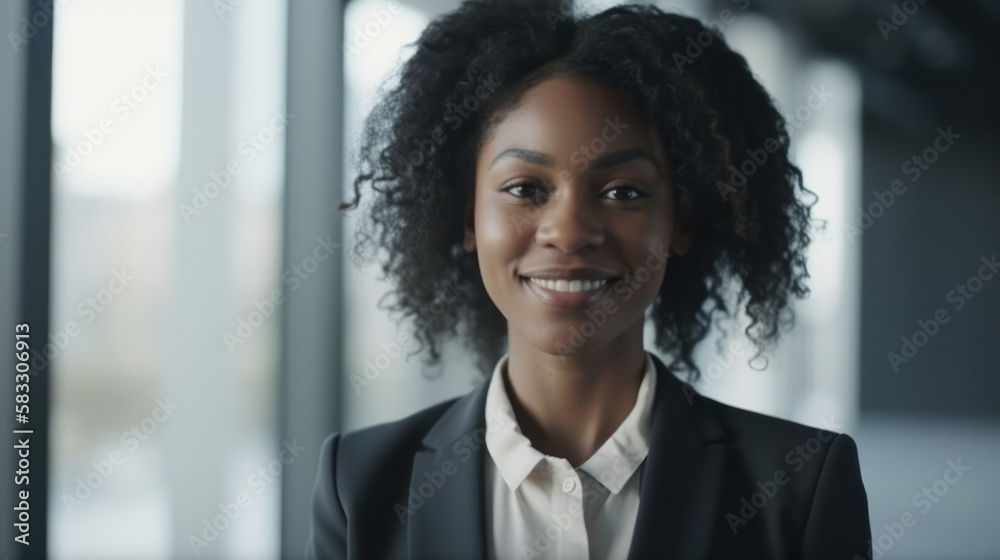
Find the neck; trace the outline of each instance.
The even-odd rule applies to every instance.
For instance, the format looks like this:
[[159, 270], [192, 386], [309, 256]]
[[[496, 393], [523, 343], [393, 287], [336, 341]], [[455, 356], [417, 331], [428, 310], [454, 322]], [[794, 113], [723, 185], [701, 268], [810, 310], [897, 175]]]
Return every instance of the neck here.
[[642, 343], [642, 324], [638, 323], [613, 341], [592, 351], [562, 356], [544, 352], [511, 333], [508, 361], [503, 372], [505, 387], [521, 431], [532, 443], [533, 447], [548, 455], [566, 458], [575, 468], [586, 461], [614, 432], [634, 407], [645, 368], [645, 354]]

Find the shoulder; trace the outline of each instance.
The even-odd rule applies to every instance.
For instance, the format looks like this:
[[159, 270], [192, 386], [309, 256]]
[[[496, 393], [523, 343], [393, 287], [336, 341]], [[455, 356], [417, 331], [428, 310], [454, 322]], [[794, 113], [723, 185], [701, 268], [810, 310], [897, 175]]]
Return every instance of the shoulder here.
[[312, 499], [312, 522], [307, 549], [307, 558], [342, 558], [347, 547], [347, 519], [372, 527], [393, 526], [384, 524], [386, 514], [393, 516], [393, 508], [383, 506], [399, 499], [398, 492], [407, 486], [414, 454], [420, 449], [423, 438], [441, 417], [460, 397], [436, 404], [397, 420], [328, 435], [321, 445]]
[[769, 518], [772, 526], [789, 528], [788, 543], [805, 558], [850, 558], [865, 551], [871, 538], [867, 494], [862, 480], [856, 441], [849, 435], [735, 407], [699, 395], [693, 403], [699, 414], [712, 419], [720, 427], [734, 458], [727, 482], [732, 485], [732, 492], [728, 495], [726, 521], [733, 534], [757, 517]]
[[811, 454], [824, 456], [831, 447], [856, 449], [856, 445], [849, 435], [835, 431], [837, 425], [834, 418], [816, 419], [825, 427], [816, 427], [723, 403], [700, 393], [697, 388], [674, 374], [654, 355], [658, 372], [667, 378], [657, 382], [657, 394], [663, 392], [662, 402], [669, 407], [684, 409], [674, 414], [669, 414], [700, 430], [706, 442], [724, 442], [748, 459], [762, 459], [751, 463], [772, 463], [777, 458], [791, 460], [798, 448], [809, 447]]
[[[420, 447], [422, 439], [441, 417], [460, 397], [455, 397], [428, 407], [400, 419], [351, 430], [341, 433], [339, 445], [341, 453], [348, 454], [358, 462], [385, 456], [387, 452], [396, 454], [416, 451]], [[326, 440], [333, 438], [336, 434], [331, 434]]]
[[792, 479], [792, 484], [805, 491], [818, 489], [822, 480], [832, 477], [845, 477], [860, 480], [860, 467], [856, 442], [850, 435], [821, 427], [812, 426], [740, 408], [699, 395], [692, 403], [704, 425], [715, 426], [720, 439], [726, 441], [746, 470], [761, 480], [772, 479], [781, 472]]
[[428, 407], [399, 419], [328, 435], [322, 443], [318, 477], [336, 481], [336, 490], [341, 500], [350, 501], [352, 496], [367, 485], [366, 480], [384, 480], [404, 475], [409, 477], [409, 466], [415, 453], [421, 449], [423, 439], [442, 416], [460, 397], [455, 397]]
[[385, 459], [387, 454], [399, 455], [419, 449], [422, 439], [440, 418], [460, 397], [455, 397], [430, 406], [399, 419], [341, 432], [330, 433], [325, 439], [322, 446], [328, 456], [346, 455], [351, 457], [352, 463], [363, 464], [379, 458]]
[[775, 446], [783, 448], [804, 444], [813, 439], [826, 442], [844, 434], [825, 428], [812, 426], [730, 405], [700, 395], [695, 402], [702, 408], [702, 413], [715, 416], [732, 438], [757, 448], [761, 446]]

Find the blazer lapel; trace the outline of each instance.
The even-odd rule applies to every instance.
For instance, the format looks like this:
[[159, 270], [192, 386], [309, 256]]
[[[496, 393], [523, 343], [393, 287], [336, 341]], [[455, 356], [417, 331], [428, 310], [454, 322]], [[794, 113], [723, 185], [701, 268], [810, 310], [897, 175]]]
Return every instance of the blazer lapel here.
[[487, 384], [483, 385], [457, 400], [442, 416], [423, 440], [424, 448], [415, 455], [412, 468], [408, 498], [409, 511], [407, 536], [410, 558], [429, 559], [486, 560], [486, 520], [484, 507], [485, 403]]
[[655, 558], [704, 558], [708, 556], [712, 528], [717, 526], [721, 517], [717, 507], [729, 446], [723, 443], [727, 438], [726, 433], [713, 417], [698, 414], [698, 396], [690, 386], [677, 379], [657, 357], [652, 355], [658, 373], [649, 449], [642, 475], [639, 507], [628, 559]]
[[[713, 416], [698, 414], [697, 395], [691, 387], [678, 380], [654, 354], [658, 374], [649, 448], [642, 475], [639, 507], [628, 559], [663, 558], [702, 558], [708, 556], [713, 530], [722, 516], [717, 507], [728, 456], [727, 434]], [[423, 440], [424, 448], [414, 456], [408, 497], [407, 535], [410, 557], [417, 559], [485, 560], [487, 539], [484, 493], [485, 427], [485, 397], [488, 384], [483, 385], [457, 400], [442, 416]]]

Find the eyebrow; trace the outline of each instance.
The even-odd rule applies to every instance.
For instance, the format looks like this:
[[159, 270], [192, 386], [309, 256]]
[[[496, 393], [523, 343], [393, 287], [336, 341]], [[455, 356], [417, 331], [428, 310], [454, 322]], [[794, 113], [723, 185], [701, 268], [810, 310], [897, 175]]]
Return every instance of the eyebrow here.
[[[646, 151], [636, 148], [605, 154], [596, 158], [593, 163], [595, 169], [601, 169], [623, 164], [638, 159], [647, 160], [659, 169], [659, 163]], [[488, 168], [492, 168], [497, 161], [505, 157], [517, 158], [527, 162], [549, 167], [554, 165], [553, 159], [547, 154], [534, 150], [519, 148], [511, 148], [500, 152], [491, 162]]]

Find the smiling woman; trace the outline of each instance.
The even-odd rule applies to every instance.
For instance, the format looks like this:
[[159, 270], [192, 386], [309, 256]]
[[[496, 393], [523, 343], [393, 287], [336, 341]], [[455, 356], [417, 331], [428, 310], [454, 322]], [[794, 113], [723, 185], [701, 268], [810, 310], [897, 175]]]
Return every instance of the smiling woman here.
[[[691, 354], [712, 327], [715, 314], [745, 313], [752, 321], [746, 333], [762, 353], [793, 318], [787, 300], [807, 295], [805, 250], [809, 243], [810, 206], [801, 201], [801, 171], [788, 160], [787, 124], [742, 57], [729, 48], [719, 33], [694, 19], [643, 5], [620, 6], [578, 20], [557, 2], [472, 0], [428, 25], [402, 69], [400, 83], [379, 101], [369, 115], [360, 145], [353, 201], [340, 209], [356, 208], [366, 185], [374, 197], [355, 246], [356, 258], [383, 252], [382, 273], [396, 285], [394, 310], [413, 317], [437, 300], [441, 282], [470, 287], [415, 332], [436, 363], [439, 343], [461, 323], [487, 381], [468, 394], [391, 423], [330, 436], [322, 446], [308, 553], [314, 558], [815, 558], [864, 556], [870, 539], [866, 496], [852, 437], [738, 409], [701, 396], [674, 374], [700, 374]], [[738, 184], [729, 184], [744, 152], [766, 145], [770, 156]], [[643, 347], [647, 310], [665, 363]], [[740, 291], [736, 308], [728, 307], [722, 293], [730, 282]], [[441, 120], [458, 109], [462, 119]]]
[[[481, 278], [490, 299], [507, 320], [511, 376], [536, 369], [527, 363], [546, 359], [541, 354], [557, 357], [560, 368], [584, 372], [598, 360], [616, 367], [628, 363], [631, 376], [608, 376], [608, 391], [636, 394], [642, 362], [643, 313], [658, 294], [666, 268], [660, 266], [640, 282], [635, 278], [652, 248], [671, 247], [676, 254], [686, 253], [691, 243], [691, 224], [675, 217], [675, 191], [670, 176], [670, 158], [658, 133], [623, 93], [598, 81], [552, 77], [527, 90], [519, 102], [494, 129], [478, 155], [474, 195], [467, 200], [464, 250], [477, 253]], [[615, 308], [582, 345], [572, 344], [569, 338], [584, 312], [603, 300]], [[588, 166], [574, 165], [571, 158], [581, 146], [595, 146], [595, 137], [608, 149]], [[532, 380], [549, 379], [530, 372], [523, 385], [527, 398], [541, 397], [558, 388], [535, 387]], [[605, 134], [609, 118], [619, 123], [620, 133], [612, 136]], [[512, 231], [507, 225], [522, 217], [528, 207], [535, 211]], [[611, 293], [627, 285], [635, 289], [628, 298]], [[546, 66], [535, 75], [554, 71]], [[615, 139], [604, 144], [603, 135]], [[628, 402], [626, 397], [609, 402]]]

